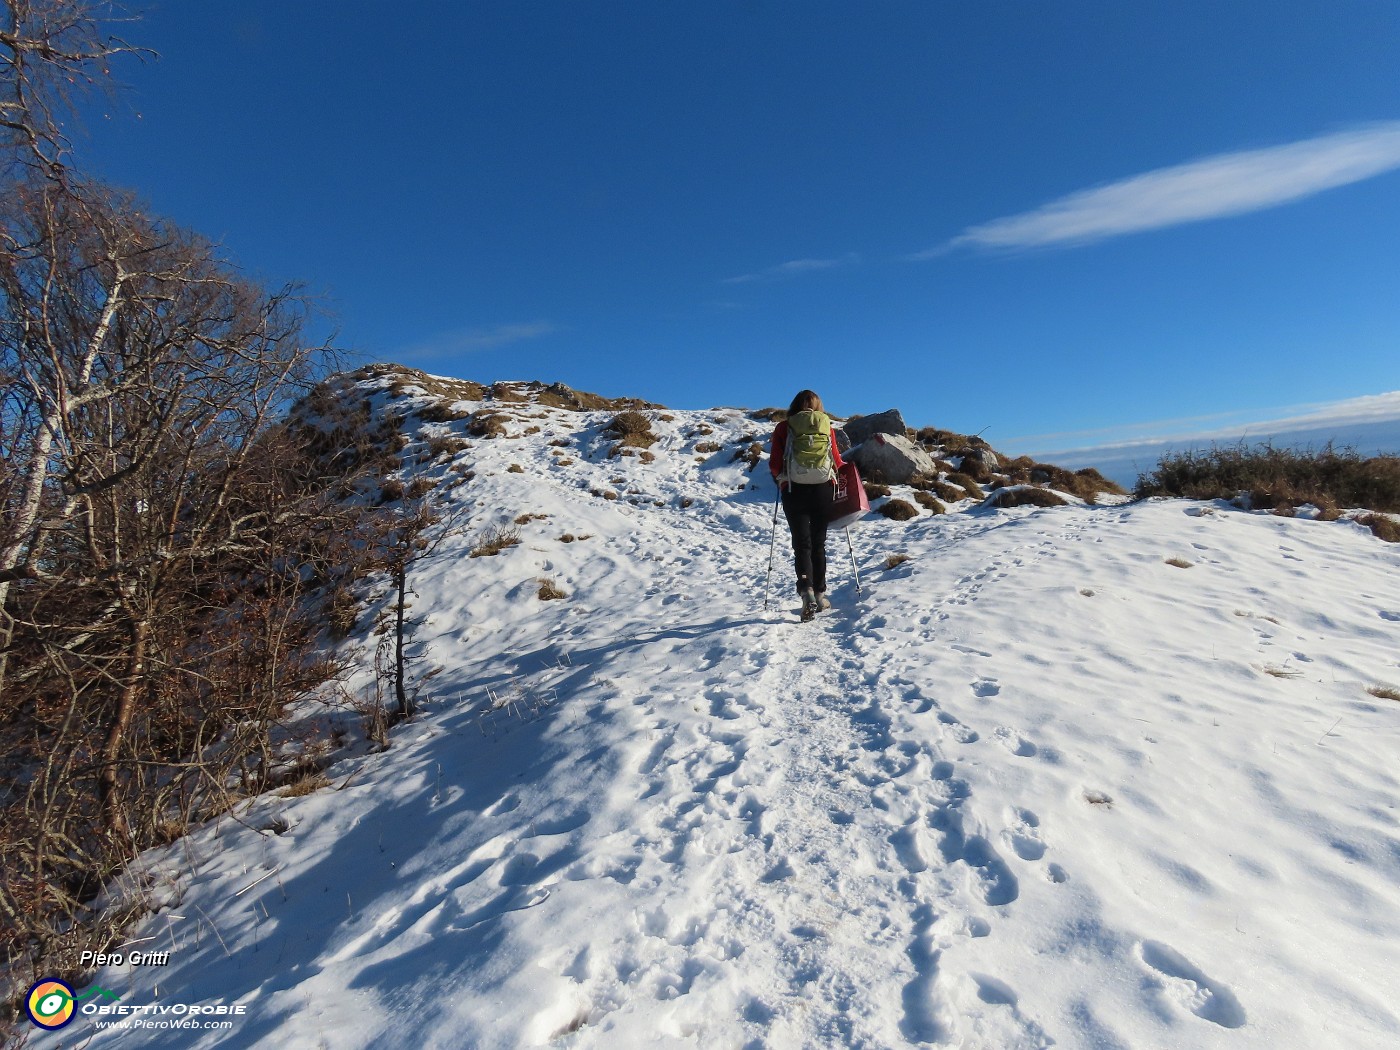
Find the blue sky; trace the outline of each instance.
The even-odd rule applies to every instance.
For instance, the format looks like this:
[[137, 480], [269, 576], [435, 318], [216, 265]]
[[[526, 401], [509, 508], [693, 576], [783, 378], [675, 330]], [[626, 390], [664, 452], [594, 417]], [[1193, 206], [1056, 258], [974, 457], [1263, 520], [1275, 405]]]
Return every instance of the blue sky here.
[[167, 1], [121, 32], [162, 57], [116, 67], [126, 92], [87, 111], [75, 143], [84, 166], [143, 195], [157, 211], [218, 240], [245, 270], [270, 282], [303, 281], [336, 316], [341, 344], [368, 357], [479, 380], [535, 378], [682, 407], [784, 405], [799, 387], [815, 387], [838, 415], [900, 407], [910, 423], [979, 433], [1011, 453], [1098, 443], [1143, 425], [1203, 417], [1279, 418], [1295, 408], [1400, 389], [1400, 4], [1390, 0], [1073, 0], [1069, 2], [531, 2]]

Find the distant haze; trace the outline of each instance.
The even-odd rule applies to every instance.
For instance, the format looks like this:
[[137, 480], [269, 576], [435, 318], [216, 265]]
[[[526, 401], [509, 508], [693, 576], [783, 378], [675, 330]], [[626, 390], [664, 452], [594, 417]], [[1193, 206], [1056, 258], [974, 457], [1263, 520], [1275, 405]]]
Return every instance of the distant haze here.
[[1192, 433], [1180, 433], [1181, 425], [1159, 424], [1162, 434], [1074, 447], [1052, 447], [1043, 439], [1028, 438], [1010, 442], [1004, 450], [1013, 455], [1023, 452], [1045, 462], [1071, 469], [1093, 467], [1125, 487], [1132, 487], [1139, 475], [1154, 470], [1162, 454], [1244, 443], [1255, 445], [1268, 443], [1275, 447], [1319, 450], [1330, 444], [1338, 448], [1352, 448], [1363, 457], [1400, 453], [1400, 391], [1318, 406], [1302, 414], [1271, 420], [1224, 425]]

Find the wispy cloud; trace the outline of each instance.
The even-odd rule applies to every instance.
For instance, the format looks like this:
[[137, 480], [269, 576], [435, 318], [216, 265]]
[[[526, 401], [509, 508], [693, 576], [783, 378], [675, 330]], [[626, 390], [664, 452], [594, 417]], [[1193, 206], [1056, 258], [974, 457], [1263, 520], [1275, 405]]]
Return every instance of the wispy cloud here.
[[1257, 434], [1262, 441], [1275, 434], [1322, 431], [1381, 423], [1400, 427], [1400, 391], [1340, 400], [1258, 410], [1181, 417], [1106, 428], [1020, 436], [1003, 439], [1008, 448], [1031, 450], [1029, 454], [1052, 456], [1059, 453], [1129, 448], [1139, 445], [1155, 445], [1165, 442], [1231, 442]]
[[492, 326], [465, 328], [441, 333], [407, 348], [406, 352], [418, 357], [439, 357], [454, 354], [478, 352], [514, 343], [536, 339], [563, 331], [557, 324], [544, 320], [528, 322], [498, 324]]
[[1004, 439], [997, 447], [1072, 469], [1092, 466], [1119, 483], [1131, 488], [1138, 476], [1154, 469], [1163, 454], [1232, 445], [1268, 443], [1275, 447], [1319, 450], [1331, 444], [1339, 448], [1353, 448], [1362, 456], [1400, 453], [1400, 391], [1343, 400], [1246, 413], [1233, 413], [1163, 420], [1113, 429], [1067, 432]]
[[991, 249], [1023, 249], [1084, 244], [1128, 234], [1267, 209], [1400, 168], [1400, 121], [1378, 123], [1281, 146], [1229, 153], [1157, 170], [1061, 198], [1030, 211], [971, 227], [947, 243], [913, 257], [917, 259], [935, 258], [960, 247]]
[[825, 271], [857, 264], [860, 257], [855, 253], [848, 253], [842, 256], [833, 258], [808, 258], [789, 261], [760, 271], [724, 279], [723, 284], [739, 284], [775, 281], [799, 276], [815, 272]]

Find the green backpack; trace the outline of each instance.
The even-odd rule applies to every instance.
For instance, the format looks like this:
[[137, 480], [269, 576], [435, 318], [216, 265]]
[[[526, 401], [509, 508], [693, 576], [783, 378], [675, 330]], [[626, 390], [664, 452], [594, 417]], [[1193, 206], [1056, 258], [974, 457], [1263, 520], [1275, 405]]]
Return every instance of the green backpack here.
[[788, 417], [788, 435], [784, 471], [789, 482], [800, 484], [818, 484], [834, 481], [835, 474], [831, 452], [831, 419], [823, 411], [807, 410]]

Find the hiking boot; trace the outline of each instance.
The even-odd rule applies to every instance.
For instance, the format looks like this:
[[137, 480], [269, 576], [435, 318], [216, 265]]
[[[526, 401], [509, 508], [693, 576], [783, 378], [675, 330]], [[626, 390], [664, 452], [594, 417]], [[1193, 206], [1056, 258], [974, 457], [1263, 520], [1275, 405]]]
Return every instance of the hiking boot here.
[[801, 618], [804, 622], [812, 619], [815, 615], [819, 607], [817, 596], [811, 589], [801, 589], [800, 594], [802, 604], [801, 613]]
[[816, 592], [816, 601], [818, 611], [826, 611], [831, 609], [832, 605], [825, 592]]

